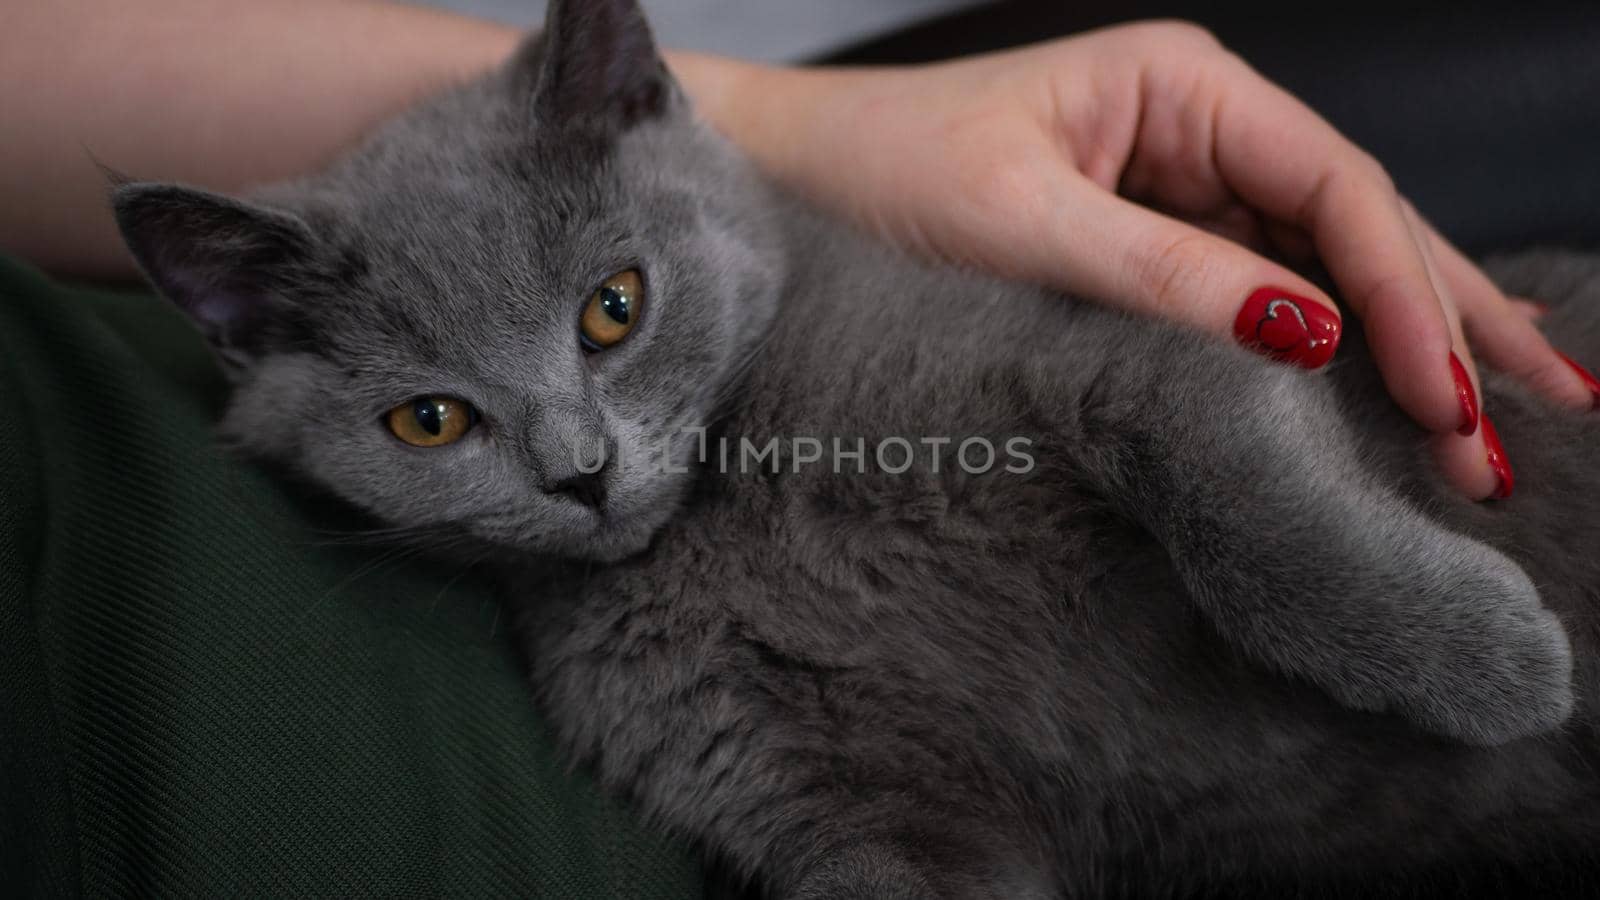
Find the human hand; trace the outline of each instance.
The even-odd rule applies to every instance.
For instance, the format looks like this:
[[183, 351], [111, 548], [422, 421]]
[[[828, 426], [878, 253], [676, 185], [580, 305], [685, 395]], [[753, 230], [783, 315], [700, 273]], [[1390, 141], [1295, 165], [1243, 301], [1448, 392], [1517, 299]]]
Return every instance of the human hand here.
[[1290, 95], [1261, 77], [1202, 30], [1182, 23], [1147, 23], [1117, 27], [1009, 52], [914, 68], [837, 70], [750, 69], [707, 97], [695, 90], [701, 108], [773, 174], [823, 204], [918, 252], [1061, 288], [1100, 302], [1234, 336], [1276, 358], [1314, 368], [1331, 359], [1339, 337], [1339, 310], [1326, 294], [1265, 254], [1296, 263], [1319, 258], [1366, 329], [1373, 355], [1396, 402], [1430, 433], [1441, 468], [1471, 498], [1509, 496], [1514, 478], [1488, 416], [1482, 413], [1474, 353], [1559, 403], [1584, 410], [1600, 406], [1600, 382], [1553, 350], [1534, 326], [1531, 304], [1509, 299], [1405, 203], [1380, 165]]

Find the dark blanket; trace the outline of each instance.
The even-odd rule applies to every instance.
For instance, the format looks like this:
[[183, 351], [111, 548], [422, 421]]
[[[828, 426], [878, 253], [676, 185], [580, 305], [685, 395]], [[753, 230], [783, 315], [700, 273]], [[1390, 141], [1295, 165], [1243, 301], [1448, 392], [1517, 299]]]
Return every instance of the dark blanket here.
[[202, 344], [180, 317], [152, 295], [66, 289], [13, 262], [0, 258], [0, 818], [0, 892], [13, 896], [452, 895], [683, 897], [699, 895], [698, 872], [685, 850], [651, 835], [581, 778], [565, 773], [531, 704], [499, 608], [472, 576], [348, 537], [363, 524], [345, 512], [288, 493], [265, 474], [223, 456], [208, 433], [223, 388]]

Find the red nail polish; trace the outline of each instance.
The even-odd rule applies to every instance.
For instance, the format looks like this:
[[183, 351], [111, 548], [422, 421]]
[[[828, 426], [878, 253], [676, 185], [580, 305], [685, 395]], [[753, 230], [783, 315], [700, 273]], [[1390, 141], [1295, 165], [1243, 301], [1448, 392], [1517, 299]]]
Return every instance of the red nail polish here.
[[1497, 481], [1496, 489], [1490, 496], [1494, 499], [1505, 499], [1511, 496], [1514, 486], [1514, 477], [1502, 444], [1489, 416], [1483, 416], [1481, 420], [1483, 431], [1483, 439], [1486, 450], [1488, 463], [1496, 475]]
[[1458, 357], [1452, 351], [1449, 356], [1449, 362], [1462, 414], [1462, 424], [1457, 428], [1457, 433], [1463, 436], [1469, 436], [1477, 429], [1479, 421], [1479, 410], [1477, 398], [1470, 378]]
[[1341, 320], [1320, 302], [1295, 295], [1275, 287], [1264, 287], [1252, 293], [1239, 312], [1234, 327], [1236, 337], [1241, 343], [1274, 359], [1312, 369], [1325, 365], [1335, 354], [1341, 334]]
[[1592, 395], [1592, 409], [1600, 410], [1600, 380], [1588, 370], [1566, 355], [1557, 351], [1557, 355], [1578, 374]]

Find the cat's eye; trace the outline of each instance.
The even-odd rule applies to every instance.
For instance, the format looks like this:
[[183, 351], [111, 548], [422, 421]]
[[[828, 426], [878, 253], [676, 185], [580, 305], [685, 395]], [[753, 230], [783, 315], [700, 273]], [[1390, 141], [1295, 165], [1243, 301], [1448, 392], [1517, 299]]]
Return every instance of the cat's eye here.
[[580, 316], [580, 339], [585, 350], [595, 352], [611, 347], [626, 337], [638, 321], [643, 305], [643, 284], [638, 270], [627, 270], [606, 279], [587, 301]]
[[474, 408], [465, 402], [447, 397], [419, 397], [391, 409], [386, 416], [387, 426], [396, 437], [408, 444], [419, 447], [436, 447], [450, 444], [460, 439], [476, 424], [478, 416]]

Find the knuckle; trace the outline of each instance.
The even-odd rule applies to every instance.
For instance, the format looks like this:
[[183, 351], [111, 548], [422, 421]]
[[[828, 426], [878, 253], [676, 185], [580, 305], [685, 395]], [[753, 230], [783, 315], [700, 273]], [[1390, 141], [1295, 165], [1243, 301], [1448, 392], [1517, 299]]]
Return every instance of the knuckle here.
[[1215, 282], [1221, 259], [1212, 249], [1210, 240], [1202, 234], [1187, 233], [1170, 240], [1135, 266], [1135, 289], [1160, 315], [1175, 317], [1192, 305], [1209, 284]]
[[1210, 30], [1195, 22], [1178, 19], [1160, 19], [1123, 26], [1120, 30], [1129, 48], [1142, 54], [1159, 57], [1176, 51], [1189, 55], [1201, 54], [1210, 55], [1223, 49], [1222, 43]]
[[1449, 343], [1449, 334], [1437, 296], [1430, 284], [1424, 280], [1419, 285], [1415, 275], [1404, 271], [1385, 270], [1370, 276], [1368, 283], [1360, 290], [1359, 299], [1364, 309], [1377, 311], [1429, 305], [1438, 312], [1437, 316], [1429, 315], [1425, 323], [1425, 333], [1416, 336], [1419, 340]]
[[1223, 45], [1213, 32], [1197, 22], [1179, 19], [1168, 19], [1149, 23], [1153, 32], [1167, 39], [1195, 49], [1221, 49]]
[[1363, 178], [1380, 190], [1386, 193], [1396, 193], [1396, 188], [1392, 177], [1384, 165], [1375, 157], [1363, 150], [1357, 150], [1356, 168]]

